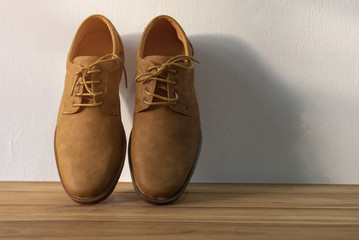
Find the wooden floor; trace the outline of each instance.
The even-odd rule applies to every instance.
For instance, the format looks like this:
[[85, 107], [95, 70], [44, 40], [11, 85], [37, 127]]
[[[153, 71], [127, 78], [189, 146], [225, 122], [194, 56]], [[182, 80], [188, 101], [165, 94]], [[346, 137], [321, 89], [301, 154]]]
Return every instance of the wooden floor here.
[[141, 201], [134, 191], [131, 183], [119, 183], [115, 191], [107, 200], [100, 204], [88, 206], [77, 204], [68, 198], [64, 192], [60, 183], [52, 183], [0, 182], [0, 239], [154, 239], [221, 239], [244, 239], [248, 240], [259, 239], [283, 239], [287, 240], [300, 239], [334, 239], [338, 240], [359, 239], [359, 185], [281, 185], [259, 184], [190, 184], [182, 198], [176, 203], [166, 206], [154, 206]]

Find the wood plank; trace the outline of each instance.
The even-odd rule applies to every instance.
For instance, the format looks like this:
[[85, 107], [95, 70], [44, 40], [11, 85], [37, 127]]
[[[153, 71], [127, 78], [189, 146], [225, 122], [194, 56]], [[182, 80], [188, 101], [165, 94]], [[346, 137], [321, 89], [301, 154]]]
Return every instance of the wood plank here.
[[215, 184], [191, 183], [182, 198], [173, 204], [165, 206], [156, 206], [145, 203], [135, 193], [131, 183], [119, 183], [110, 198], [102, 203], [94, 205], [79, 205], [68, 198], [59, 182], [45, 182], [41, 183], [27, 182], [0, 182], [0, 239], [120, 239], [244, 239], [252, 240], [265, 239], [358, 239], [359, 233], [359, 185], [310, 185], [276, 184]]
[[355, 185], [315, 184], [262, 184], [252, 183], [248, 184], [228, 183], [190, 183], [186, 192], [216, 193], [242, 193], [240, 194], [249, 193], [285, 193], [290, 194], [294, 193], [309, 194], [324, 194], [328, 193], [345, 194], [359, 194], [359, 185]]
[[52, 206], [48, 207], [38, 206], [24, 206], [20, 208], [17, 206], [0, 206], [0, 221], [57, 221], [55, 220], [68, 221], [74, 220], [81, 221], [85, 219], [88, 221], [116, 221], [135, 222], [139, 220], [146, 222], [199, 222], [208, 223], [212, 222], [245, 223], [273, 223], [287, 225], [297, 224], [328, 225], [359, 225], [359, 210], [345, 209], [334, 210], [330, 209], [264, 209], [258, 208], [254, 209], [242, 208], [194, 208], [196, 209], [187, 208], [167, 207], [155, 206], [144, 208], [135, 207], [117, 208], [111, 205], [93, 206]]
[[274, 224], [247, 224], [225, 223], [168, 223], [164, 222], [160, 224], [148, 222], [117, 222], [109, 221], [105, 222], [67, 221], [50, 221], [28, 222], [20, 221], [18, 222], [0, 222], [0, 239], [70, 239], [147, 239], [151, 240], [166, 239], [194, 239], [198, 240], [225, 239], [270, 240], [268, 239], [285, 240], [300, 240], [304, 239], [327, 240], [357, 240], [359, 232], [358, 226], [315, 226], [303, 224], [297, 224], [290, 226], [285, 226]]
[[[185, 192], [218, 193], [289, 193], [300, 193], [307, 194], [311, 193], [324, 194], [328, 193], [345, 194], [359, 194], [359, 185], [346, 185], [312, 184], [249, 184], [227, 183], [190, 183]], [[13, 191], [25, 191], [30, 192], [34, 191], [43, 192], [41, 191], [50, 192], [55, 192], [63, 190], [60, 182], [12, 182], [0, 181], [0, 192], [4, 191], [8, 192]], [[132, 183], [128, 182], [119, 182], [116, 187], [115, 192], [132, 192], [134, 191]]]
[[[182, 207], [186, 208], [201, 207], [216, 207], [220, 206], [224, 208], [227, 207], [258, 208], [337, 208], [344, 209], [346, 208], [359, 209], [359, 194], [336, 194], [332, 193], [324, 194], [306, 194], [294, 193], [290, 194], [284, 193], [278, 193], [274, 194], [270, 193], [234, 194], [223, 193], [219, 194], [213, 193], [185, 193], [179, 201], [175, 202], [172, 206]], [[46, 192], [2, 192], [0, 195], [0, 205], [41, 205], [45, 206], [60, 205], [75, 205], [77, 204], [70, 200], [63, 190], [59, 192], [51, 192], [51, 194]], [[134, 193], [118, 192], [114, 192], [103, 204], [110, 204], [118, 207], [131, 206], [150, 206], [149, 204], [142, 202], [138, 196]]]

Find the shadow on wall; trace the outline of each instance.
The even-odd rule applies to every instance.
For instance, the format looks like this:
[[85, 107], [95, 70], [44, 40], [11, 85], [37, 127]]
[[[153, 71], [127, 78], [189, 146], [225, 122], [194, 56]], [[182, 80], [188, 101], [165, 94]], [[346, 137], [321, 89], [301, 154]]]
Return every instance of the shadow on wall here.
[[[219, 35], [195, 35], [189, 37], [195, 49], [195, 58], [201, 62], [196, 67], [196, 89], [200, 107], [203, 136], [203, 144], [200, 159], [193, 177], [193, 181], [202, 182], [245, 182], [286, 183], [304, 183], [310, 181], [303, 165], [309, 161], [312, 173], [317, 170], [311, 161], [311, 146], [305, 146], [306, 152], [303, 156], [299, 146], [302, 142], [303, 127], [300, 118], [301, 109], [299, 100], [290, 92], [257, 55], [257, 54], [244, 43], [235, 37]], [[134, 106], [135, 90], [135, 85], [133, 81], [135, 74], [136, 53], [140, 37], [140, 33], [132, 35], [125, 35], [123, 39], [126, 56], [126, 63], [129, 80], [129, 89], [121, 88], [123, 113], [129, 116], [124, 124], [132, 127], [132, 118]], [[127, 129], [128, 137], [131, 129]]]
[[[136, 62], [137, 50], [141, 34], [133, 34], [121, 36], [124, 48], [125, 54], [125, 65], [127, 73], [128, 81], [128, 89], [125, 88], [124, 77], [122, 80], [120, 89], [122, 113], [129, 116], [129, 122], [132, 129], [132, 124], [135, 101], [135, 97], [136, 87], [134, 81], [135, 76], [136, 72]], [[124, 125], [130, 126], [129, 125], [124, 122]], [[130, 133], [130, 129], [129, 130]]]
[[[302, 156], [299, 147], [302, 143], [303, 128], [300, 117], [301, 113], [300, 102], [280, 81], [250, 47], [235, 37], [219, 35], [197, 35], [189, 37], [195, 49], [195, 56], [200, 62], [196, 69], [196, 89], [200, 106], [203, 135], [203, 145], [200, 159], [193, 180], [198, 181], [225, 182], [235, 182], [300, 183], [309, 182], [303, 163], [310, 161], [313, 157], [310, 150]], [[312, 149], [306, 145], [305, 150]], [[316, 166], [310, 166], [313, 170]]]

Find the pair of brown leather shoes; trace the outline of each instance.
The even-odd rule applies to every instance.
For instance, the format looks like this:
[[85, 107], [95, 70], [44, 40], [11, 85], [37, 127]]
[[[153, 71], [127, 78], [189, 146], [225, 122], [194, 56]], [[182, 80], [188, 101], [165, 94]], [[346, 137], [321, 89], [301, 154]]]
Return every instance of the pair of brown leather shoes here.
[[[187, 186], [195, 167], [198, 158], [201, 142], [200, 119], [194, 84], [194, 69], [193, 49], [184, 31], [174, 19], [168, 16], [158, 16], [149, 23], [142, 36], [137, 55], [136, 97], [133, 127], [129, 145], [129, 163], [135, 191], [146, 201], [155, 204], [167, 204], [179, 198]], [[87, 18], [78, 29], [67, 57], [65, 86], [60, 106], [55, 133], [55, 153], [58, 170], [64, 189], [73, 200], [80, 203], [95, 203], [106, 199], [113, 191], [118, 181], [125, 161], [126, 138], [121, 119], [119, 92], [119, 85], [124, 67], [124, 52], [122, 42], [115, 28], [108, 19], [100, 15], [94, 15]]]

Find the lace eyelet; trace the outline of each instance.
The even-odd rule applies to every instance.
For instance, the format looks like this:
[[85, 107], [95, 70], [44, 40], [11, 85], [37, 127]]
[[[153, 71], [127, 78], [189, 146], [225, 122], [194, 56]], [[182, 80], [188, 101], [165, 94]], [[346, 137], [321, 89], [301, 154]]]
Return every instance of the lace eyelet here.
[[149, 92], [149, 88], [145, 88], [145, 91]]
[[148, 101], [146, 97], [144, 97], [143, 100], [143, 102], [147, 102]]

